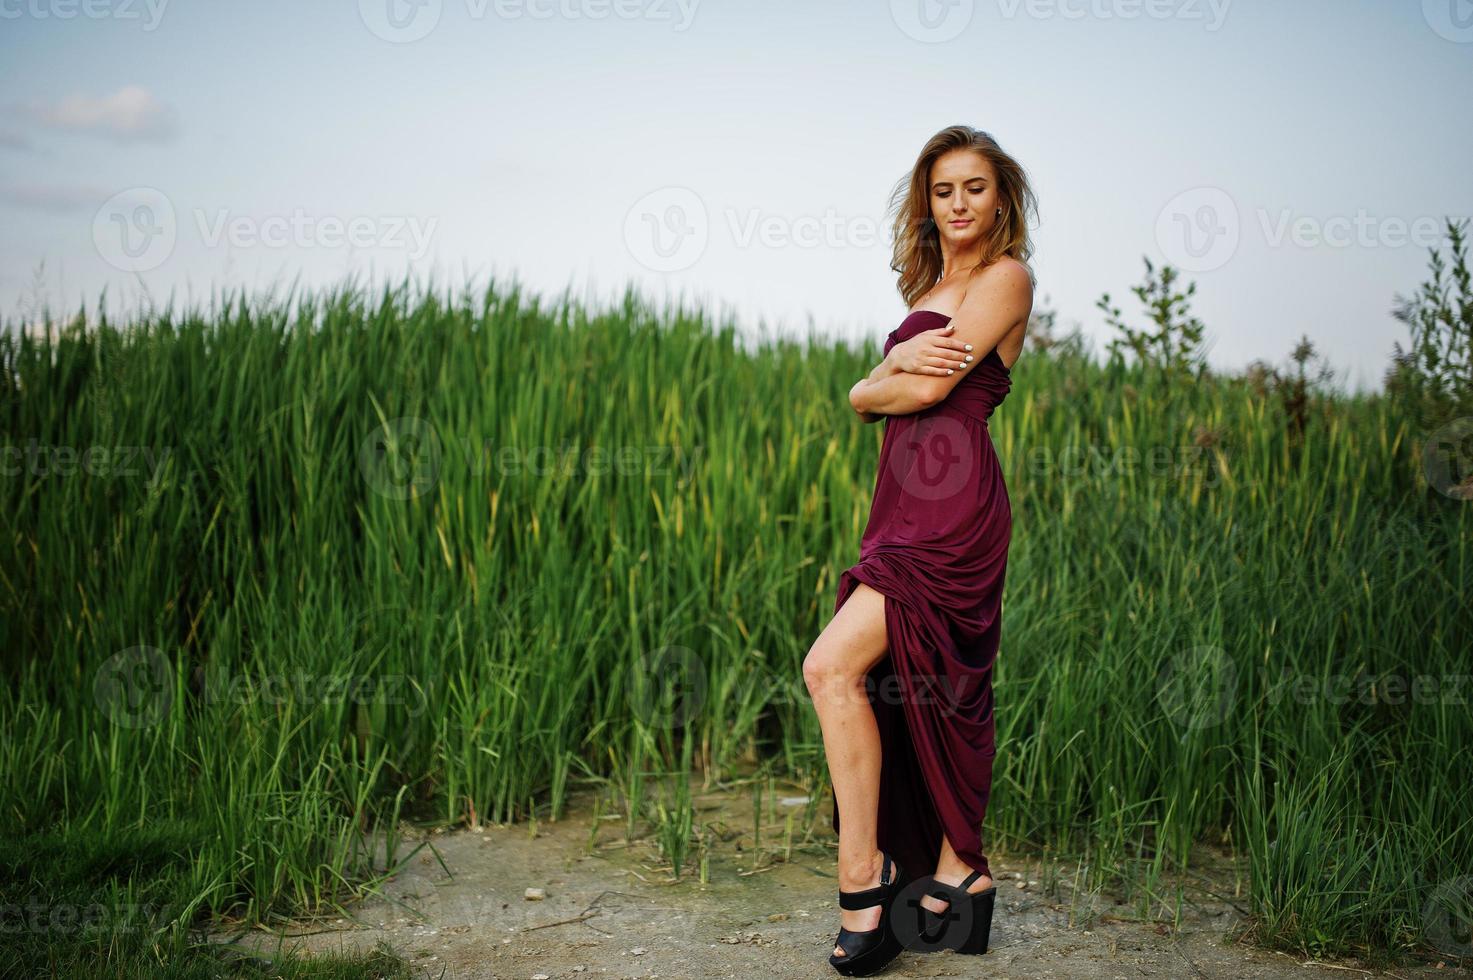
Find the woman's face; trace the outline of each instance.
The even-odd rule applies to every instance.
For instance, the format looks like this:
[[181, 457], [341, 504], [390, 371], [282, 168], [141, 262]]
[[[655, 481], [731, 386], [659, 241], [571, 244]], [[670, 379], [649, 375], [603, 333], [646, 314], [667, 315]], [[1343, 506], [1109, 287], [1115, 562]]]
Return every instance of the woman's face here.
[[959, 148], [946, 152], [932, 163], [930, 191], [931, 212], [941, 237], [959, 247], [978, 241], [989, 232], [997, 220], [995, 213], [1000, 201], [992, 166], [983, 155], [973, 150]]

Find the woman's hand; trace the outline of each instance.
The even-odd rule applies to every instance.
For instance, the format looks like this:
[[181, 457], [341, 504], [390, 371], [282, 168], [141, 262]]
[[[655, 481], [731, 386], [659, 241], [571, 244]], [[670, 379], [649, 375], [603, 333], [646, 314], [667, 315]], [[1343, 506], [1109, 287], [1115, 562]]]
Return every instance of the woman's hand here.
[[945, 376], [958, 369], [964, 369], [975, 363], [971, 345], [951, 336], [953, 326], [949, 323], [941, 327], [924, 331], [905, 341], [893, 345], [886, 359], [894, 370], [899, 372], [938, 376]]

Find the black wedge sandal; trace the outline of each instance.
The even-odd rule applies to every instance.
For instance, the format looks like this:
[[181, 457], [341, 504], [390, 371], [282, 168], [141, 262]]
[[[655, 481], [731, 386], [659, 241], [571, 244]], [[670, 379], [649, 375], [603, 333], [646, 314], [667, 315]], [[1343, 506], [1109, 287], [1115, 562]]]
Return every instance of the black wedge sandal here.
[[846, 910], [857, 910], [879, 905], [882, 909], [879, 925], [874, 929], [863, 931], [852, 931], [841, 926], [835, 945], [844, 950], [845, 955], [829, 954], [829, 964], [840, 974], [846, 976], [868, 976], [882, 969], [892, 961], [902, 948], [898, 937], [891, 926], [890, 915], [894, 900], [898, 892], [898, 871], [892, 874], [892, 866], [899, 867], [884, 851], [880, 886], [856, 892], [839, 891], [839, 906]]
[[[975, 870], [957, 886], [933, 881], [935, 888], [927, 893], [932, 897], [949, 903], [946, 911], [938, 913], [921, 906], [923, 926], [921, 940], [933, 948], [955, 948], [959, 954], [984, 954], [988, 951], [991, 925], [996, 895], [996, 883], [979, 893], [968, 893], [966, 889], [982, 875], [981, 871]], [[959, 946], [942, 942], [951, 923], [962, 920], [963, 916], [951, 912], [957, 901], [969, 902], [971, 912], [968, 932]]]

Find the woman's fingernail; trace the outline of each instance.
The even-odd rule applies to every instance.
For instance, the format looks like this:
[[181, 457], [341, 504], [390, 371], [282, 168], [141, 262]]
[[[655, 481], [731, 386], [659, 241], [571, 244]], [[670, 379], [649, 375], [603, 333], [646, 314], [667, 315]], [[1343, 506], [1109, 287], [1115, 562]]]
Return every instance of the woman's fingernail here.
[[972, 345], [966, 343], [965, 348], [967, 351], [971, 351], [973, 349]]

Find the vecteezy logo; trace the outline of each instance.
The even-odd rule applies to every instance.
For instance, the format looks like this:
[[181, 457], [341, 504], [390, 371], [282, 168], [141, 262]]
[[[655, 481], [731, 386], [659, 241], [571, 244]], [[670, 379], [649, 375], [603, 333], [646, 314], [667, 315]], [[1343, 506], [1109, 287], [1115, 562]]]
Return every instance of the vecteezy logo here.
[[709, 237], [709, 218], [703, 202], [694, 191], [681, 187], [666, 187], [645, 195], [630, 208], [625, 217], [623, 231], [626, 248], [641, 265], [658, 272], [678, 271], [694, 265], [704, 253]]
[[92, 231], [94, 245], [101, 257], [114, 268], [130, 273], [148, 271], [157, 267], [169, 258], [174, 249], [177, 237], [177, 223], [175, 210], [171, 201], [162, 191], [151, 187], [134, 187], [122, 191], [107, 200], [95, 214]]
[[1473, 415], [1454, 419], [1429, 436], [1423, 448], [1423, 470], [1430, 486], [1449, 498], [1460, 500], [1473, 500]]
[[1440, 884], [1429, 897], [1422, 910], [1423, 923], [1428, 944], [1444, 954], [1460, 957], [1473, 957], [1473, 876], [1465, 875]]
[[1234, 256], [1239, 246], [1241, 234], [1241, 221], [1236, 203], [1226, 191], [1213, 187], [1200, 187], [1179, 194], [1168, 202], [1158, 215], [1155, 232], [1157, 243], [1163, 254], [1170, 263], [1187, 272], [1205, 272], [1221, 268]]
[[424, 38], [438, 25], [442, 11], [442, 0], [359, 0], [359, 11], [361, 20], [375, 36], [392, 43], [410, 43]]
[[1425, 20], [1438, 35], [1448, 40], [1459, 43], [1473, 43], [1473, 4], [1466, 0], [1423, 0], [1423, 11]]
[[441, 445], [435, 428], [426, 420], [415, 417], [400, 417], [388, 420], [364, 438], [359, 447], [358, 460], [361, 473], [374, 491], [388, 498], [402, 500], [416, 498], [428, 492], [437, 481], [441, 463]]
[[976, 466], [978, 448], [974, 437], [962, 421], [950, 415], [934, 414], [921, 417], [894, 448], [889, 463], [891, 474], [905, 494], [923, 500], [938, 501], [953, 498], [966, 486]]
[[173, 700], [172, 668], [168, 660], [158, 649], [148, 646], [135, 646], [115, 654], [102, 664], [94, 677], [93, 688], [94, 699], [104, 714], [116, 723], [126, 728], [145, 728], [158, 723], [167, 715]]
[[659, 647], [648, 659], [641, 655], [631, 667], [625, 693], [633, 715], [647, 724], [662, 728], [685, 724], [703, 707], [706, 696], [707, 674], [701, 657], [694, 651], [678, 644]]
[[1220, 646], [1200, 645], [1181, 652], [1162, 666], [1157, 678], [1157, 699], [1172, 722], [1190, 730], [1206, 729], [1222, 723], [1231, 711], [1237, 693], [1238, 677], [1236, 666]]
[[890, 6], [892, 19], [899, 29], [913, 39], [926, 43], [939, 43], [953, 39], [962, 33], [972, 20], [974, 9], [973, 0], [891, 0]]
[[[904, 948], [919, 952], [934, 952], [947, 948], [959, 950], [972, 932], [974, 914], [972, 897], [959, 888], [924, 876], [907, 884], [896, 896], [890, 915], [890, 927]], [[946, 903], [945, 912], [933, 913], [920, 903], [928, 893]], [[933, 923], [927, 932], [928, 919]]]

